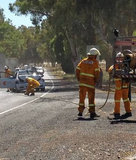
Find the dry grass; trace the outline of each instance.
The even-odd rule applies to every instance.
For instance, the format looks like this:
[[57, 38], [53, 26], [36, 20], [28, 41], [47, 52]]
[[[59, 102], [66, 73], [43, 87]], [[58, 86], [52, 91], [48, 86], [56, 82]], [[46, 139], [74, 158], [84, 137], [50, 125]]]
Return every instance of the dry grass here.
[[[60, 78], [63, 79], [64, 79], [72, 81], [76, 81], [76, 77], [75, 74], [66, 74], [62, 69], [60, 65], [56, 65], [55, 67], [50, 67], [52, 66], [45, 67], [49, 69], [53, 76], [54, 74], [55, 76]], [[102, 62], [101, 64], [100, 62], [100, 67], [102, 68], [103, 74], [103, 84], [107, 84], [109, 79], [109, 75], [106, 70], [106, 64]]]

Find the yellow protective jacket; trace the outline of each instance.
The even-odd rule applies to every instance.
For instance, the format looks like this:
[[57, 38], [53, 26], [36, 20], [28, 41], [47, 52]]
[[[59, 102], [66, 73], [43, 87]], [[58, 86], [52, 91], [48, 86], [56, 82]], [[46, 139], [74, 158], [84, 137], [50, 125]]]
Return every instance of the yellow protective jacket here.
[[40, 86], [40, 83], [36, 80], [33, 78], [29, 77], [28, 79], [27, 77], [27, 81], [30, 86], [31, 86], [31, 85], [35, 87], [35, 88]]
[[10, 69], [6, 69], [8, 70], [5, 70], [5, 76], [6, 78], [10, 77], [12, 73]]
[[[122, 79], [120, 78], [114, 78], [115, 86], [116, 91], [117, 90], [124, 89], [129, 87], [129, 82], [122, 81]], [[113, 72], [114, 67], [116, 68], [114, 69], [119, 69], [119, 68], [118, 64], [115, 64], [115, 67], [113, 64], [108, 70], [109, 74]]]
[[98, 61], [94, 58], [85, 58], [77, 65], [76, 70], [76, 76], [79, 82], [79, 86], [83, 86], [91, 88], [96, 88], [94, 87], [99, 78], [100, 70]]

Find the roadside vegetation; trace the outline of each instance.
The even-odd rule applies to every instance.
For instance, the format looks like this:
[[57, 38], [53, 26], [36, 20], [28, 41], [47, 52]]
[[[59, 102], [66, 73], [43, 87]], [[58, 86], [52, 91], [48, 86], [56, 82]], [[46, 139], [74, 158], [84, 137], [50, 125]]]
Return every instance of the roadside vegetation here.
[[[48, 64], [45, 68], [49, 70], [50, 70], [51, 74], [56, 77], [61, 79], [66, 80], [73, 82], [77, 82], [76, 76], [75, 73], [70, 73], [72, 74], [66, 73], [62, 70], [62, 68], [60, 64], [58, 64], [53, 67], [51, 67], [53, 66]], [[103, 85], [107, 85], [107, 84], [109, 81], [109, 75], [107, 71], [106, 70], [106, 66], [105, 62], [101, 62], [103, 63], [100, 63], [100, 67], [102, 68], [103, 74], [103, 83], [102, 81]]]
[[[86, 1], [88, 0], [58, 0], [60, 1], [52, 0], [40, 0], [35, 1], [31, 0], [17, 0], [13, 3], [9, 4], [10, 11], [16, 14], [25, 15], [30, 14], [32, 22], [35, 25], [32, 27], [21, 26], [17, 28], [14, 26], [10, 20], [6, 20], [6, 18], [3, 13], [3, 9], [0, 9], [0, 53], [4, 54], [8, 57], [15, 57], [19, 59], [20, 63], [34, 63], [51, 62], [53, 68], [56, 62], [61, 65], [62, 70], [67, 74], [74, 74], [75, 68], [77, 64], [80, 60], [86, 56], [87, 49], [93, 45], [98, 47], [101, 53], [100, 61], [105, 60], [106, 64], [106, 69], [113, 61], [113, 44], [115, 39], [115, 35], [113, 33], [113, 29], [116, 28], [120, 31], [119, 36], [130, 36], [134, 34], [136, 29], [135, 20], [136, 16], [135, 12], [136, 4], [136, 0], [125, 1], [127, 0], [102, 0], [98, 1], [92, 0]], [[106, 83], [107, 77], [106, 72], [104, 71], [104, 80]]]

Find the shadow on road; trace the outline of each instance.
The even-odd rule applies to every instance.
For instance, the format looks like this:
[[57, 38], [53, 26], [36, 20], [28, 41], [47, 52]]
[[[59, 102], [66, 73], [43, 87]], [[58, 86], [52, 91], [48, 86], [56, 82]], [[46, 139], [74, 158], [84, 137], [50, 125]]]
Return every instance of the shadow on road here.
[[86, 118], [80, 117], [82, 118], [77, 118], [72, 121], [90, 121], [99, 120], [97, 119]]
[[136, 123], [136, 120], [126, 120], [120, 119], [122, 120], [113, 120], [109, 123], [113, 124], [124, 123]]

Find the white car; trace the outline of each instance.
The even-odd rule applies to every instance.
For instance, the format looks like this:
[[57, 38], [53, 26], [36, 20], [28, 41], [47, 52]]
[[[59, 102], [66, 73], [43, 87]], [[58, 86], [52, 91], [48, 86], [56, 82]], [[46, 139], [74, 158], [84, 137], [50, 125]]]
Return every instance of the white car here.
[[43, 75], [44, 74], [44, 70], [43, 67], [34, 67], [36, 68], [36, 72], [39, 74]]
[[18, 92], [26, 90], [27, 84], [26, 79], [27, 77], [31, 77], [37, 80], [38, 82], [39, 80], [40, 85], [37, 89], [36, 87], [37, 92], [38, 90], [45, 91], [45, 82], [41, 75], [39, 75], [35, 72], [33, 72], [30, 70], [18, 70], [15, 74], [15, 75], [8, 78], [0, 78], [0, 87], [3, 88], [11, 88], [12, 90], [13, 91]]

